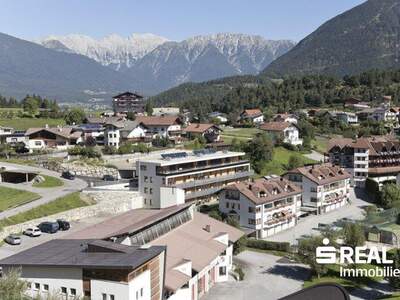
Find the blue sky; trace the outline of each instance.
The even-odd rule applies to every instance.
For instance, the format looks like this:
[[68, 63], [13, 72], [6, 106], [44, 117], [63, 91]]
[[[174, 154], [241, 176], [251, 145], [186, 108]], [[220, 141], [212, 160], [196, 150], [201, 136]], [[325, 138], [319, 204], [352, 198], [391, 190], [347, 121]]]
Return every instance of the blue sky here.
[[191, 36], [221, 32], [231, 32], [253, 34], [258, 34], [270, 39], [290, 39], [298, 41], [313, 31], [324, 22], [336, 15], [364, 2], [363, 0], [215, 0], [63, 0], [0, 0], [0, 32], [27, 39], [33, 39], [52, 34], [61, 35], [71, 33], [80, 33], [98, 37], [113, 33], [127, 36], [134, 32], [148, 32], [163, 36], [173, 40], [181, 40]]

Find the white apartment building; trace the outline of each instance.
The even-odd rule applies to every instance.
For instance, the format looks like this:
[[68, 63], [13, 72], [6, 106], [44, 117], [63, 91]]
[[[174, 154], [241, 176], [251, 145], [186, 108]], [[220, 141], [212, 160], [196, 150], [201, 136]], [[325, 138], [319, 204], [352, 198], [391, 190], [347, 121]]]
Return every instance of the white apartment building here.
[[45, 298], [50, 295], [55, 295], [63, 299], [80, 299], [84, 297], [94, 300], [162, 300], [164, 282], [166, 251], [165, 246], [133, 247], [102, 240], [84, 239], [55, 239], [6, 258], [0, 261], [4, 275], [14, 269], [20, 269], [22, 279], [28, 282], [27, 296], [34, 298], [38, 296]]
[[347, 112], [338, 112], [336, 115], [338, 119], [349, 125], [351, 125], [358, 124], [358, 118], [356, 114], [355, 113]]
[[204, 202], [212, 201], [217, 199], [217, 193], [227, 185], [246, 180], [253, 174], [251, 170], [249, 161], [244, 158], [245, 152], [216, 151], [211, 149], [204, 149], [202, 150], [187, 151], [177, 152], [177, 151], [147, 156], [136, 161], [136, 173], [138, 177], [139, 191], [144, 199], [144, 207], [153, 208], [161, 208], [184, 203], [189, 201]]
[[325, 213], [343, 206], [347, 204], [349, 198], [350, 184], [350, 179], [351, 175], [343, 169], [334, 165], [327, 163], [325, 164], [321, 164], [301, 167], [287, 172], [284, 177], [293, 182], [302, 188], [302, 205], [304, 210], [307, 209], [318, 214]]
[[220, 211], [234, 218], [239, 222], [240, 226], [254, 230], [254, 234], [256, 238], [265, 238], [292, 227], [296, 225], [300, 213], [302, 194], [301, 188], [284, 178], [273, 175], [248, 182], [243, 182], [228, 186], [220, 193], [219, 208]]
[[261, 125], [260, 128], [273, 136], [275, 140], [282, 140], [283, 143], [285, 143], [293, 145], [302, 145], [303, 141], [299, 136], [299, 131], [298, 127], [294, 124], [287, 122], [269, 122]]
[[72, 234], [69, 238], [78, 239], [90, 237], [113, 241], [117, 244], [146, 248], [161, 247], [166, 247], [165, 282], [163, 299], [176, 300], [198, 300], [216, 284], [228, 280], [228, 275], [233, 266], [233, 244], [245, 233], [235, 228], [201, 213], [195, 211], [194, 205], [185, 204], [158, 210], [152, 209], [140, 209], [132, 210], [99, 223]]

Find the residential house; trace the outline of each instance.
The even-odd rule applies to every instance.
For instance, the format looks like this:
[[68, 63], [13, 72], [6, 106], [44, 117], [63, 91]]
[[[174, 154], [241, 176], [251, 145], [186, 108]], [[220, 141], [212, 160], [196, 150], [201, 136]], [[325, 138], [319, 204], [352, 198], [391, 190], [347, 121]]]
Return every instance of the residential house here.
[[361, 110], [370, 108], [369, 104], [367, 102], [363, 102], [363, 101], [357, 98], [352, 97], [345, 100], [344, 105], [347, 108], [353, 108], [351, 109]]
[[142, 96], [136, 93], [129, 92], [125, 92], [120, 94], [113, 97], [113, 106], [114, 114], [119, 114], [121, 113], [126, 114], [130, 112], [135, 114], [142, 115], [144, 114], [147, 100]]
[[153, 138], [158, 137], [166, 138], [173, 141], [178, 141], [181, 136], [181, 128], [182, 122], [178, 116], [139, 116], [134, 120], [140, 123], [147, 128], [146, 131], [148, 134], [153, 136]]
[[397, 176], [400, 172], [400, 143], [397, 138], [390, 136], [377, 136], [375, 137], [352, 139], [332, 139], [329, 143], [327, 151], [325, 155], [327, 161], [344, 168], [352, 175], [352, 184], [358, 187], [364, 187], [367, 177], [375, 181], [380, 185], [387, 181], [395, 181]]
[[349, 199], [350, 185], [350, 174], [342, 168], [328, 163], [306, 166], [291, 170], [284, 174], [285, 178], [293, 182], [302, 188], [302, 210], [307, 210], [318, 214], [325, 213], [346, 205]]
[[30, 150], [50, 148], [64, 150], [71, 146], [73, 146], [83, 141], [82, 135], [82, 131], [76, 130], [72, 127], [63, 127], [59, 126], [52, 128], [48, 127], [38, 128], [30, 128], [25, 132], [25, 136], [28, 140], [27, 148]]
[[303, 142], [301, 138], [299, 138], [299, 130], [297, 126], [297, 125], [291, 123], [285, 122], [268, 122], [268, 123], [261, 124], [260, 129], [265, 131], [270, 134], [271, 134], [275, 141], [280, 140], [284, 143], [290, 144], [293, 145], [302, 145]]
[[130, 246], [103, 240], [93, 239], [89, 234], [89, 239], [54, 239], [8, 257], [0, 261], [0, 265], [4, 275], [19, 268], [21, 279], [27, 282], [26, 295], [31, 298], [39, 297], [45, 299], [51, 295], [57, 295], [64, 299], [79, 299], [86, 298], [94, 300], [163, 300], [163, 295], [165, 270], [166, 246], [153, 245], [144, 247]]
[[126, 120], [120, 121], [109, 122], [105, 124], [105, 145], [114, 147], [118, 149], [123, 142], [148, 142], [152, 140], [152, 135], [147, 132], [148, 128], [143, 125], [140, 121], [136, 119], [135, 121]]
[[339, 120], [349, 125], [353, 125], [358, 124], [358, 118], [356, 114], [355, 113], [347, 112], [338, 112], [336, 115], [338, 119]]
[[[117, 248], [120, 244], [125, 245], [152, 249], [154, 247], [167, 247], [166, 254], [165, 273], [158, 278], [165, 278], [163, 299], [174, 300], [198, 300], [203, 296], [216, 284], [228, 281], [229, 272], [233, 269], [233, 245], [243, 234], [243, 232], [231, 226], [196, 211], [194, 205], [180, 205], [159, 210], [149, 209], [140, 209], [132, 210], [120, 215], [116, 216], [72, 234], [69, 238], [79, 239], [86, 238], [94, 238], [114, 242]], [[128, 299], [123, 297], [114, 299]]]
[[162, 154], [155, 154], [140, 158], [136, 162], [136, 173], [138, 177], [139, 191], [144, 199], [144, 207], [153, 208], [163, 208], [191, 201], [195, 201], [199, 203], [213, 201], [217, 200], [217, 193], [227, 185], [246, 180], [253, 174], [250, 168], [250, 163], [245, 157], [245, 153], [240, 152], [218, 151], [211, 149], [202, 149], [204, 150], [184, 151], [172, 151]]
[[223, 124], [227, 123], [228, 121], [226, 114], [219, 112], [213, 112], [209, 114], [208, 117], [211, 121], [214, 120], [218, 120], [218, 123]]
[[96, 124], [89, 123], [85, 123], [80, 125], [76, 128], [77, 131], [81, 131], [83, 134], [82, 138], [85, 141], [91, 138], [93, 138], [95, 141], [97, 145], [104, 145], [104, 132], [105, 128], [104, 128], [103, 124], [98, 123]]
[[297, 116], [293, 114], [286, 113], [282, 113], [280, 114], [275, 114], [272, 119], [273, 122], [285, 122], [295, 124], [297, 124], [298, 120]]
[[237, 220], [241, 227], [247, 228], [253, 231], [256, 238], [265, 238], [292, 227], [296, 225], [300, 213], [302, 194], [301, 188], [284, 178], [273, 175], [259, 179], [253, 180], [246, 182], [242, 182], [225, 187], [220, 193], [219, 206], [219, 211]]
[[220, 142], [220, 134], [222, 130], [219, 126], [212, 124], [196, 123], [192, 123], [184, 129], [184, 132], [187, 138], [192, 139], [196, 138], [196, 137], [200, 136], [204, 137], [208, 144], [209, 143]]
[[4, 143], [5, 142], [7, 137], [11, 135], [12, 135], [12, 134], [14, 130], [13, 128], [9, 127], [0, 126], [0, 143]]
[[28, 145], [28, 140], [29, 140], [27, 136], [25, 136], [26, 131], [22, 130], [15, 130], [11, 135], [7, 135], [5, 139], [5, 141], [6, 143], [12, 145], [10, 146], [14, 146], [19, 143], [23, 143], [26, 145]]
[[243, 124], [244, 123], [260, 124], [264, 122], [264, 116], [261, 110], [257, 108], [258, 109], [245, 109], [240, 115], [240, 120]]

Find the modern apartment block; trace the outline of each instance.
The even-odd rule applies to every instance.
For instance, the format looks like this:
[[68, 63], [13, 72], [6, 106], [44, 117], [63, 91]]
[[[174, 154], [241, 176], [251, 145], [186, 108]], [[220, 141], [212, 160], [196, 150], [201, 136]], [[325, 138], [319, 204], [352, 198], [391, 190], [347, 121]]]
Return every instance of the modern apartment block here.
[[28, 282], [27, 296], [34, 298], [39, 297], [46, 299], [51, 296], [58, 296], [62, 299], [81, 299], [85, 297], [92, 300], [162, 300], [165, 272], [166, 246], [139, 247], [124, 245], [102, 240], [84, 239], [55, 239], [11, 256], [0, 261], [5, 275], [13, 269], [19, 269], [21, 273], [21, 278]]
[[302, 210], [307, 210], [318, 214], [325, 213], [343, 206], [348, 202], [350, 187], [350, 179], [351, 175], [346, 171], [340, 167], [327, 163], [314, 165], [301, 167], [287, 172], [284, 177], [293, 182], [302, 188]]
[[[166, 247], [165, 281], [163, 299], [174, 300], [198, 300], [217, 283], [227, 281], [229, 272], [232, 268], [233, 244], [245, 233], [235, 228], [201, 213], [195, 211], [194, 205], [185, 204], [158, 210], [152, 209], [138, 209], [129, 211], [77, 232], [68, 237], [73, 239], [92, 238], [101, 239], [107, 241], [113, 241], [117, 247], [139, 247], [139, 249], [157, 249]], [[114, 298], [116, 300], [129, 298]]]
[[249, 161], [244, 158], [245, 153], [241, 152], [220, 151], [216, 151], [212, 149], [203, 149], [205, 150], [186, 151], [152, 155], [139, 159], [136, 163], [136, 173], [138, 177], [139, 190], [144, 199], [144, 207], [153, 208], [162, 208], [191, 201], [202, 202], [207, 202], [217, 199], [217, 193], [226, 186], [232, 184], [247, 180], [253, 174], [251, 170]]
[[325, 155], [325, 159], [333, 164], [343, 167], [352, 175], [352, 185], [359, 187], [365, 187], [365, 182], [367, 177], [371, 178], [379, 184], [390, 180], [395, 181], [397, 176], [400, 172], [400, 142], [395, 138], [391, 136], [377, 136], [377, 137], [350, 139], [334, 139], [330, 141], [327, 151]]
[[265, 238], [281, 231], [295, 226], [300, 213], [302, 194], [302, 189], [295, 184], [281, 177], [275, 175], [247, 182], [243, 182], [231, 185], [227, 187], [220, 193], [219, 208], [220, 211], [236, 219], [242, 227], [254, 230], [254, 234], [256, 238]]

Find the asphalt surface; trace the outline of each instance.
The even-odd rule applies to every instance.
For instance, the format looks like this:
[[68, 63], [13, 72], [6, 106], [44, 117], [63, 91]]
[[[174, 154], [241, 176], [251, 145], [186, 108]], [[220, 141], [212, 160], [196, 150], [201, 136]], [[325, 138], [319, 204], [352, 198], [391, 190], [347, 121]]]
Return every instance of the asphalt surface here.
[[3, 186], [21, 190], [30, 191], [39, 194], [42, 198], [28, 203], [6, 211], [0, 213], [0, 219], [7, 218], [19, 213], [24, 212], [41, 205], [51, 202], [60, 197], [62, 197], [74, 192], [82, 190], [87, 187], [87, 183], [84, 180], [77, 178], [73, 180], [68, 180], [60, 177], [61, 173], [54, 172], [46, 169], [35, 167], [15, 164], [0, 162], [0, 168], [5, 167], [10, 169], [14, 168], [15, 169], [37, 172], [40, 174], [51, 176], [59, 178], [64, 182], [63, 186], [51, 188], [39, 188], [33, 187], [31, 183], [25, 183], [15, 184], [0, 182], [0, 186]]

